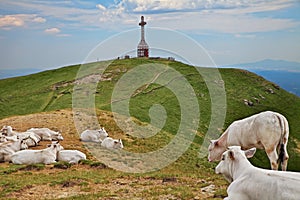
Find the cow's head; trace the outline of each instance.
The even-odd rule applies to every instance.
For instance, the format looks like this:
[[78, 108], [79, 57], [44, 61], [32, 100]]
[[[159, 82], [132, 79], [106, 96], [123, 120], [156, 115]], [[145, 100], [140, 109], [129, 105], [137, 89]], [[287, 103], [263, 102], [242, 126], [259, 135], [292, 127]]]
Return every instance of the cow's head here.
[[233, 180], [233, 174], [237, 168], [235, 165], [235, 169], [232, 169], [234, 165], [233, 163], [235, 163], [239, 164], [240, 162], [237, 161], [253, 157], [256, 151], [256, 148], [253, 148], [245, 151], [241, 150], [241, 147], [239, 146], [231, 146], [233, 147], [229, 147], [228, 150], [223, 153], [222, 156], [220, 163], [217, 166], [215, 170], [216, 174], [223, 174], [223, 175], [228, 182], [229, 180], [230, 184]]
[[65, 140], [64, 139], [61, 133], [59, 132], [55, 132], [57, 133], [53, 134], [53, 138], [52, 136], [53, 140], [61, 141]]
[[52, 148], [56, 150], [57, 152], [63, 150], [64, 149], [62, 145], [60, 145], [59, 141], [56, 141], [52, 142], [53, 143], [47, 145], [48, 148]]
[[103, 127], [98, 130], [100, 137], [101, 140], [104, 140], [107, 136], [108, 138], [108, 133], [106, 131], [104, 127]]
[[[20, 141], [20, 150], [28, 149], [28, 146], [26, 140], [30, 137], [26, 137], [28, 138], [25, 138], [21, 140]], [[18, 139], [19, 141], [19, 138]]]
[[123, 144], [121, 139], [117, 140], [114, 140], [114, 143], [113, 148], [116, 149], [122, 149], [123, 148]]
[[208, 158], [209, 162], [217, 161], [221, 160], [222, 154], [222, 152], [223, 154], [225, 150], [226, 152], [226, 147], [221, 144], [219, 140], [212, 140], [211, 139], [210, 144], [208, 148], [209, 153]]

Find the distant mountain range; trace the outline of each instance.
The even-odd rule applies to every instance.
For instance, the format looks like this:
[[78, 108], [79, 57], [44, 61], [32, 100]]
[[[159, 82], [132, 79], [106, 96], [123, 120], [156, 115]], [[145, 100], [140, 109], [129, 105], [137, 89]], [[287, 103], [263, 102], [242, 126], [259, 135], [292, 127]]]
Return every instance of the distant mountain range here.
[[24, 69], [0, 69], [0, 79], [15, 77], [27, 75], [36, 73], [44, 70], [40, 69], [30, 68], [26, 68]]
[[229, 65], [222, 66], [220, 67], [231, 68], [236, 68], [245, 69], [251, 71], [255, 71], [253, 70], [260, 71], [281, 71], [296, 72], [300, 73], [300, 63], [298, 62], [293, 62], [281, 60], [264, 59], [266, 60], [264, 60], [259, 61], [250, 63], [246, 63]]
[[253, 72], [261, 76], [270, 81], [275, 83], [284, 89], [300, 97], [300, 63], [281, 60], [275, 60], [267, 59], [261, 61], [250, 63], [237, 64], [231, 65], [221, 66], [219, 67], [226, 68], [236, 68], [245, 69], [249, 71]]

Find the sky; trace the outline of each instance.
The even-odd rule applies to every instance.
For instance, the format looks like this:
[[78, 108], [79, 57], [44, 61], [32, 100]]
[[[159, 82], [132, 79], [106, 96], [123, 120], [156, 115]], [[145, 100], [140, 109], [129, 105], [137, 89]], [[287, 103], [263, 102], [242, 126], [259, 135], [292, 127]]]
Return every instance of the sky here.
[[265, 59], [270, 59], [300, 62], [300, 0], [175, 0], [93, 0], [89, 1], [79, 0], [70, 1], [46, 0], [0, 0], [0, 69], [16, 69], [27, 68], [50, 69], [73, 64], [79, 64], [89, 61], [111, 59], [128, 54], [135, 56], [135, 49], [140, 39], [140, 28], [138, 24], [143, 14], [147, 23], [145, 27], [147, 43], [150, 47], [150, 56], [172, 56], [184, 61], [189, 61], [195, 65], [210, 65], [205, 62], [199, 62], [204, 54], [216, 65], [225, 65], [254, 62]]

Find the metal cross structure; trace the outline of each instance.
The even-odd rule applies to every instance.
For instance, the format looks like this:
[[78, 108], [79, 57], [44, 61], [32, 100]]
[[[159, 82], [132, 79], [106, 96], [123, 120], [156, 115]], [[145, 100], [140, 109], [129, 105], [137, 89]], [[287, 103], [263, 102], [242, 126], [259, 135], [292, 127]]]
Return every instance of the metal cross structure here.
[[146, 22], [144, 20], [144, 16], [141, 16], [141, 23], [140, 21], [139, 26], [141, 26], [141, 40], [138, 45], [137, 50], [137, 57], [149, 57], [149, 47], [145, 40], [145, 34], [144, 27], [146, 24]]

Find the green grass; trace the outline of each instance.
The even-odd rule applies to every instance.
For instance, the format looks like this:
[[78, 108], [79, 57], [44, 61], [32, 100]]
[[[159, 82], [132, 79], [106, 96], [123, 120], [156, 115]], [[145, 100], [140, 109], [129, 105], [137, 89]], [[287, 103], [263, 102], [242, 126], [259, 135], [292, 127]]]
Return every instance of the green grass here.
[[[215, 175], [213, 170], [216, 164], [207, 162], [207, 158], [199, 158], [199, 153], [203, 139], [210, 125], [212, 115], [210, 94], [202, 72], [209, 76], [213, 76], [213, 69], [205, 68], [196, 69], [183, 63], [165, 60], [130, 59], [113, 61], [104, 71], [105, 63], [91, 63], [83, 66], [77, 65], [39, 73], [27, 76], [0, 80], [0, 119], [12, 116], [29, 114], [68, 108], [72, 108], [72, 98], [74, 82], [78, 71], [81, 70], [81, 78], [92, 72], [96, 74], [102, 74], [110, 80], [100, 81], [92, 94], [87, 94], [95, 97], [96, 109], [112, 111], [111, 98], [116, 85], [126, 73], [142, 65], [161, 65], [168, 66], [176, 70], [187, 80], [194, 90], [200, 111], [199, 126], [196, 135], [187, 151], [177, 160], [170, 165], [158, 171], [144, 174], [126, 174], [103, 167], [101, 163], [90, 163], [86, 161], [81, 164], [91, 166], [91, 169], [78, 172], [71, 166], [66, 170], [50, 175], [42, 174], [37, 179], [27, 172], [20, 172], [18, 167], [11, 165], [5, 169], [0, 169], [1, 178], [0, 182], [1, 190], [2, 197], [11, 192], [19, 190], [29, 185], [50, 183], [52, 185], [62, 184], [66, 181], [72, 181], [81, 180], [81, 189], [87, 192], [91, 190], [90, 184], [104, 184], [121, 177], [137, 178], [142, 177], [150, 177], [154, 179], [161, 179], [165, 177], [177, 177], [180, 182], [188, 177], [192, 179], [204, 179], [212, 182], [219, 186], [226, 185], [222, 177]], [[288, 150], [290, 157], [288, 169], [294, 171], [300, 171], [300, 156], [297, 152], [295, 140], [300, 141], [300, 128], [299, 124], [300, 114], [300, 98], [283, 90], [278, 88], [272, 83], [250, 72], [236, 69], [218, 69], [225, 84], [226, 96], [226, 119], [223, 127], [214, 127], [213, 131], [218, 135], [234, 121], [265, 110], [271, 110], [279, 112], [286, 116], [290, 125], [290, 135]], [[149, 109], [154, 105], [163, 105], [167, 114], [167, 119], [161, 131], [153, 137], [145, 138], [137, 138], [126, 136], [132, 140], [123, 141], [128, 151], [135, 152], [150, 152], [161, 148], [172, 141], [177, 132], [182, 116], [179, 100], [171, 89], [167, 87], [169, 83], [163, 85], [156, 83], [141, 85], [129, 101], [129, 114], [136, 119], [137, 123], [144, 124], [150, 123]], [[138, 194], [137, 197], [154, 197], [165, 193], [184, 199], [192, 198], [196, 189], [202, 185], [196, 181], [192, 181], [187, 184], [196, 184], [190, 188], [185, 185], [165, 187], [153, 187]], [[254, 165], [265, 168], [269, 168], [269, 161], [264, 151], [259, 150], [251, 161]], [[68, 199], [92, 199], [106, 197], [112, 197], [116, 195], [104, 190], [91, 194], [81, 194]], [[215, 196], [224, 198], [226, 192], [224, 188], [218, 187]], [[246, 106], [243, 101], [245, 98], [254, 102], [254, 107]], [[109, 129], [114, 130], [120, 130], [116, 123], [111, 123]], [[166, 74], [162, 73], [156, 79], [166, 80]], [[176, 85], [179, 91], [184, 92], [187, 88]], [[29, 181], [26, 183], [16, 181], [21, 177]], [[275, 95], [266, 91], [270, 88], [275, 91]], [[86, 87], [93, 87], [93, 84], [87, 84]], [[120, 192], [126, 193], [126, 188]], [[191, 108], [188, 112], [195, 112]], [[175, 84], [180, 81], [175, 80]]]

